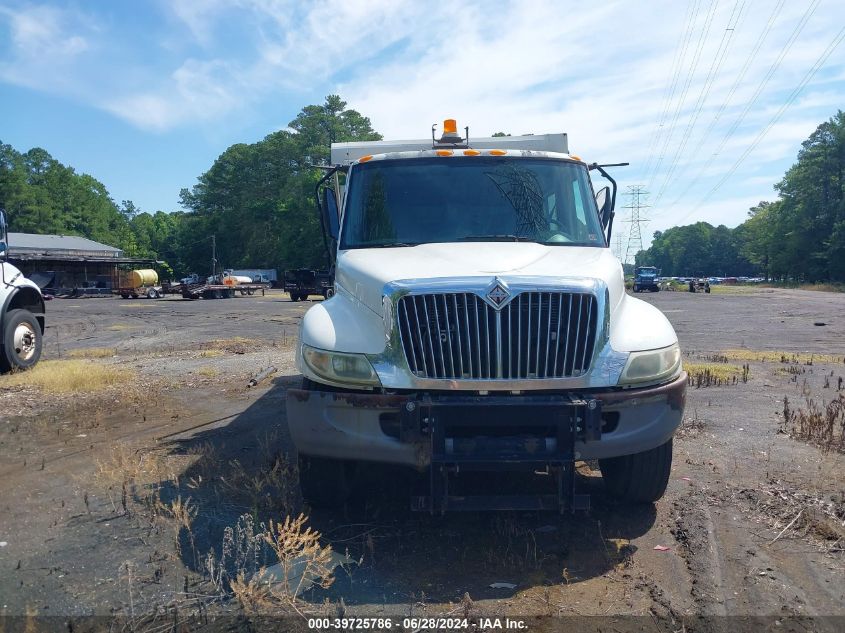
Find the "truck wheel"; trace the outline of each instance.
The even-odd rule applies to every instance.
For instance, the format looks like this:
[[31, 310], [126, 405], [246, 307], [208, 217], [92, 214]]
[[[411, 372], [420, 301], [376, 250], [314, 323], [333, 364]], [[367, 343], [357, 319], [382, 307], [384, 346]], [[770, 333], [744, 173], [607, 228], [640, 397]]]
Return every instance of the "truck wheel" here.
[[290, 298], [292, 302], [296, 302], [299, 301], [299, 297], [297, 293], [291, 292], [290, 294]]
[[336, 508], [342, 506], [350, 496], [351, 488], [349, 484], [349, 479], [351, 464], [347, 461], [302, 455], [299, 455], [299, 478], [303, 499], [313, 507], [322, 508]]
[[37, 363], [41, 355], [42, 349], [42, 334], [39, 323], [29, 311], [22, 309], [15, 309], [9, 311], [6, 315], [2, 338], [2, 349], [0, 349], [0, 368], [3, 372], [15, 369], [29, 369]]
[[662, 445], [647, 451], [630, 455], [599, 460], [600, 468], [605, 485], [613, 495], [633, 503], [651, 503], [661, 499], [666, 489], [670, 474], [672, 459], [672, 438]]

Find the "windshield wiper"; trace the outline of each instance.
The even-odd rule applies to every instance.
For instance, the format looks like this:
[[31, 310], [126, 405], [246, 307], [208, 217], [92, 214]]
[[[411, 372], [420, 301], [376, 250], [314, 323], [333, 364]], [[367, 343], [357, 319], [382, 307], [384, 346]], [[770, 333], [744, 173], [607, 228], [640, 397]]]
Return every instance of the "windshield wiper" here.
[[510, 234], [491, 234], [489, 235], [478, 235], [459, 238], [459, 241], [504, 241], [527, 242], [537, 241], [527, 237]]

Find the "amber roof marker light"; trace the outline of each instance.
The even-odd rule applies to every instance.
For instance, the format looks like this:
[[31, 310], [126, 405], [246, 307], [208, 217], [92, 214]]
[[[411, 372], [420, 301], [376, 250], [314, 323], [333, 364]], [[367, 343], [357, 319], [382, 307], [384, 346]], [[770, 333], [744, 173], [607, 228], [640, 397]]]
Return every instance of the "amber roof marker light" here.
[[431, 129], [432, 133], [432, 148], [436, 149], [445, 147], [453, 149], [458, 148], [469, 148], [469, 130], [468, 126], [464, 128], [466, 136], [462, 138], [458, 133], [456, 119], [445, 119], [443, 123], [443, 131], [441, 137], [437, 139], [435, 133], [438, 124], [433, 124]]

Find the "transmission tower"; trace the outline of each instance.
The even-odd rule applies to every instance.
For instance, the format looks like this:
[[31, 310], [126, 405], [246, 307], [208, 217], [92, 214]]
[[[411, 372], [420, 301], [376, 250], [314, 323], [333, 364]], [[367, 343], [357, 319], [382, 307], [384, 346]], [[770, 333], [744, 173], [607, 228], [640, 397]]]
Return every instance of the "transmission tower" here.
[[623, 207], [630, 210], [630, 219], [624, 220], [631, 225], [629, 230], [627, 246], [623, 263], [627, 263], [633, 251], [634, 257], [643, 247], [641, 225], [649, 220], [641, 215], [641, 211], [650, 207], [644, 203], [644, 198], [649, 194], [644, 189], [642, 185], [632, 185], [627, 187], [628, 191], [626, 194], [630, 199], [630, 204]]
[[617, 258], [621, 261], [624, 255], [624, 237], [622, 231], [617, 231], [614, 235], [614, 242], [613, 251]]

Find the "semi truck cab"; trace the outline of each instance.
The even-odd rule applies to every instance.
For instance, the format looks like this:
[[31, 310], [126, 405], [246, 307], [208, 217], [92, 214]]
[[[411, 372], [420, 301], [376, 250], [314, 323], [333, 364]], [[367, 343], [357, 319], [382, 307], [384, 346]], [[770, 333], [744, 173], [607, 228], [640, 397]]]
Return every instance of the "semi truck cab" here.
[[[589, 499], [575, 493], [575, 461], [597, 459], [609, 491], [633, 502], [653, 502], [662, 496], [669, 478], [673, 434], [683, 418], [686, 384], [677, 337], [666, 317], [656, 308], [626, 294], [622, 267], [609, 248], [617, 185], [603, 165], [590, 164], [569, 152], [566, 134], [470, 139], [459, 135], [454, 120], [446, 120], [442, 136], [428, 141], [390, 141], [332, 144], [332, 163], [317, 190], [327, 249], [335, 269], [335, 296], [308, 309], [301, 323], [296, 363], [303, 376], [302, 386], [287, 393], [287, 421], [300, 458], [300, 479], [305, 498], [315, 505], [338, 503], [350, 488], [349, 474], [363, 461], [404, 465], [425, 475], [426, 487], [411, 499], [413, 509], [435, 512], [486, 509], [574, 509], [587, 507]], [[464, 472], [516, 470], [542, 474], [555, 482], [553, 493], [532, 495], [454, 494]], [[590, 172], [600, 173], [612, 183], [594, 194]]]
[[45, 303], [39, 287], [32, 281], [26, 278], [21, 271], [7, 261], [8, 247], [8, 234], [5, 211], [0, 208], [0, 372], [29, 369], [35, 365], [40, 359], [45, 328]]

